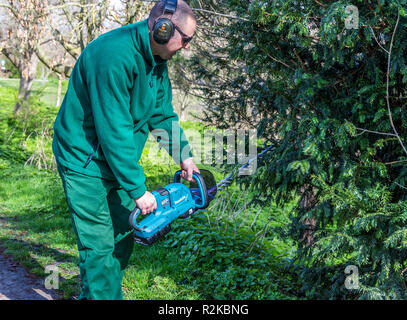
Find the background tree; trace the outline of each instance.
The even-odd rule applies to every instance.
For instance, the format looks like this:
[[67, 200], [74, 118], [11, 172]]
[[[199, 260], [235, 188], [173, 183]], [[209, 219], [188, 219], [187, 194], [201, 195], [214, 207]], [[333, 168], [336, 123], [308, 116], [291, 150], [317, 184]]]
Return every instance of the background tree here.
[[[69, 77], [70, 74], [77, 59], [88, 43], [95, 39], [101, 34], [109, 30], [109, 26], [107, 23], [108, 10], [111, 4], [109, 0], [98, 1], [94, 0], [78, 0], [72, 1], [58, 0], [56, 1], [50, 1], [47, 11], [49, 14], [49, 37], [42, 44], [37, 53], [39, 58], [42, 63], [55, 72], [63, 77]], [[52, 42], [52, 50], [49, 50], [49, 43]], [[48, 44], [48, 49], [45, 45]]]
[[122, 26], [135, 23], [147, 18], [151, 9], [154, 5], [156, 1], [132, 0], [129, 1], [125, 0], [117, 0], [109, 9], [109, 21], [120, 26]]
[[2, 36], [0, 50], [13, 64], [19, 70], [20, 76], [20, 82], [17, 102], [14, 109], [17, 114], [20, 111], [22, 106], [29, 98], [33, 81], [35, 77], [38, 61], [36, 54], [37, 50], [45, 29], [46, 13], [47, 1], [31, 0], [26, 0], [22, 1], [16, 0], [7, 0], [0, 4], [0, 9], [5, 10], [7, 14], [6, 22]]

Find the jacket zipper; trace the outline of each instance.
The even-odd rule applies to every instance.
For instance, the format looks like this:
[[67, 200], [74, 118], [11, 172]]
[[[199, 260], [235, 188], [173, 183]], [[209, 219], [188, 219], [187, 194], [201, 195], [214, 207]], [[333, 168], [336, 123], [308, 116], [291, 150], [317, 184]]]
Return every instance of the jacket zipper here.
[[93, 159], [95, 152], [96, 154], [99, 148], [99, 145], [97, 137], [96, 138], [93, 144], [93, 148], [94, 152], [93, 152], [89, 155], [85, 164], [83, 168], [86, 168], [92, 160], [92, 157]]
[[151, 74], [150, 80], [149, 84], [152, 89], [153, 87], [153, 78], [154, 68], [153, 71]]

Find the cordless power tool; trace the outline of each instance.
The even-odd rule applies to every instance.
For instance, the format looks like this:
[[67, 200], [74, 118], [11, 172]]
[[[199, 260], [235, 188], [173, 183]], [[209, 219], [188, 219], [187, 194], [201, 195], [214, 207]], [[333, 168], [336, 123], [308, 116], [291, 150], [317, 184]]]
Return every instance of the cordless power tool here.
[[[232, 173], [218, 183], [217, 184], [213, 174], [209, 171], [204, 169], [200, 169], [200, 174], [195, 172], [193, 174], [194, 182], [191, 182], [189, 188], [181, 182], [181, 170], [177, 171], [174, 176], [174, 182], [164, 187], [158, 189], [152, 192], [156, 199], [157, 205], [157, 209], [148, 215], [141, 221], [137, 221], [141, 212], [137, 207], [133, 210], [129, 218], [130, 225], [134, 228], [133, 235], [136, 242], [145, 245], [151, 245], [171, 230], [171, 222], [178, 218], [187, 218], [196, 210], [206, 208], [213, 199], [218, 191], [230, 185], [233, 181]], [[261, 159], [273, 150], [273, 146], [271, 144], [253, 158], [239, 168], [239, 174], [245, 174], [240, 171], [250, 166], [253, 161]]]
[[142, 217], [140, 209], [136, 207], [130, 215], [129, 220], [130, 225], [134, 228], [133, 234], [135, 242], [144, 245], [151, 245], [171, 230], [171, 222], [178, 218], [188, 218], [191, 214], [197, 210], [206, 208], [214, 197], [217, 190], [215, 179], [210, 171], [201, 169], [200, 174], [194, 171], [193, 175], [194, 181], [190, 183], [189, 187], [181, 182], [181, 170], [177, 171], [174, 176], [174, 182], [164, 187], [159, 188], [151, 192], [156, 197], [157, 207], [153, 212], [147, 215], [141, 220]]

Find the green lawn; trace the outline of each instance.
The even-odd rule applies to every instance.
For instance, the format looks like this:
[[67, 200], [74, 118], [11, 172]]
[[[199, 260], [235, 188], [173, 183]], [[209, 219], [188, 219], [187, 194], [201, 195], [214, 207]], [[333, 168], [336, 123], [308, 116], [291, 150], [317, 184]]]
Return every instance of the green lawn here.
[[[60, 180], [56, 173], [44, 170], [38, 170], [30, 166], [15, 165], [0, 169], [0, 244], [7, 248], [6, 253], [13, 255], [15, 259], [41, 277], [47, 276], [44, 272], [47, 265], [58, 265], [62, 276], [61, 288], [67, 296], [78, 293], [79, 287], [77, 260], [76, 241], [73, 231]], [[175, 250], [169, 250], [161, 246], [146, 247], [137, 244], [124, 280], [125, 296], [130, 299], [198, 299], [200, 294], [176, 283], [185, 276], [181, 272], [183, 262], [177, 256]]]
[[[58, 82], [55, 78], [45, 82], [39, 81], [34, 81], [33, 83], [32, 90], [33, 94], [39, 96], [41, 101], [50, 106], [55, 106], [57, 101], [57, 92]], [[18, 88], [19, 83], [19, 79], [10, 79], [8, 80], [0, 80], [0, 88], [4, 89], [9, 88], [13, 89]], [[61, 99], [62, 99], [67, 89], [68, 81], [66, 80], [62, 82]]]

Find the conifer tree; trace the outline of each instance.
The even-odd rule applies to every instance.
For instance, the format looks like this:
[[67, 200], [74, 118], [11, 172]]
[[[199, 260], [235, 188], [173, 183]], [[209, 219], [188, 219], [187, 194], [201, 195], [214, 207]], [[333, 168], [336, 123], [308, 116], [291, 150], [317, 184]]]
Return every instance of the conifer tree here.
[[[301, 293], [310, 298], [405, 299], [407, 294], [402, 272], [407, 266], [407, 12], [407, 0], [356, 0], [352, 1], [282, 0], [220, 0], [207, 2], [205, 7], [196, 11], [201, 21], [201, 39], [196, 46], [205, 46], [205, 55], [199, 54], [191, 62], [194, 72], [194, 87], [206, 101], [207, 111], [204, 118], [207, 122], [222, 128], [236, 127], [257, 128], [259, 137], [275, 148], [259, 162], [256, 174], [239, 179], [241, 185], [258, 193], [261, 201], [275, 200], [281, 206], [290, 201], [297, 201], [297, 206], [290, 218], [289, 232], [280, 234], [295, 240], [297, 250], [292, 270], [298, 274], [301, 281]], [[357, 273], [352, 286], [346, 286], [350, 275], [348, 266]]]

